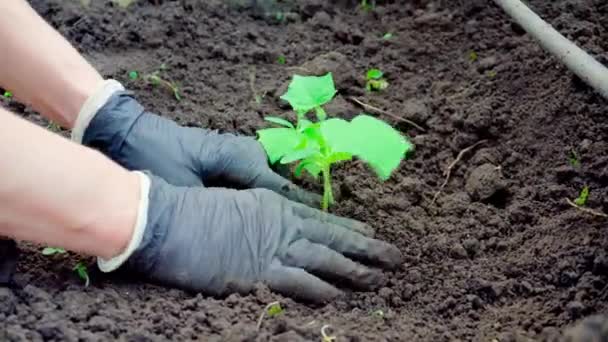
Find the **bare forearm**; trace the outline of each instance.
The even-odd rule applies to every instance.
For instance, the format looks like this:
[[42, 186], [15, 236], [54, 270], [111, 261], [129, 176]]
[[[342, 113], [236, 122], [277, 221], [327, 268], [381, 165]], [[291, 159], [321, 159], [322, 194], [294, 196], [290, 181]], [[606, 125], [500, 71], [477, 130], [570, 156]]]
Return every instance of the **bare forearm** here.
[[45, 116], [66, 128], [72, 128], [82, 105], [102, 80], [101, 76], [76, 50], [72, 45], [38, 15], [25, 0], [12, 0], [8, 1], [0, 1], [0, 86], [12, 91], [19, 100], [28, 104]]
[[0, 108], [0, 184], [0, 235], [64, 248], [106, 258], [116, 255], [124, 249], [131, 236], [136, 219], [139, 200], [139, 179], [137, 175], [129, 172], [94, 150], [83, 147], [28, 122]]

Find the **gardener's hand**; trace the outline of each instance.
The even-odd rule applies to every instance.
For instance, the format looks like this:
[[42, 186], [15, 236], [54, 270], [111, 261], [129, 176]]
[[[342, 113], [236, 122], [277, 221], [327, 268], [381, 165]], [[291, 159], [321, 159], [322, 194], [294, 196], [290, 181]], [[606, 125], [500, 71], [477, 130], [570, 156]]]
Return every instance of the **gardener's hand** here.
[[[149, 201], [145, 228], [136, 228], [130, 245], [138, 245], [131, 256], [120, 256], [115, 259], [128, 258], [124, 268], [142, 274], [151, 280], [169, 286], [215, 295], [223, 295], [233, 292], [248, 293], [257, 282], [265, 283], [274, 291], [301, 299], [318, 302], [329, 300], [341, 294], [340, 290], [320, 278], [337, 280], [339, 284], [352, 286], [359, 289], [373, 289], [383, 285], [383, 275], [380, 270], [364, 266], [352, 260], [361, 261], [386, 268], [394, 268], [401, 263], [402, 256], [399, 250], [393, 245], [361, 235], [353, 230], [366, 230], [364, 223], [327, 214], [302, 204], [290, 201], [271, 191], [264, 189], [242, 190], [196, 187], [177, 187], [147, 173], [146, 179], [150, 179]], [[110, 271], [116, 267], [111, 260], [106, 265], [102, 259], [99, 264], [101, 271]]]
[[149, 170], [175, 185], [220, 185], [224, 187], [247, 188], [263, 188], [275, 191], [289, 199], [317, 207], [320, 202], [321, 196], [300, 189], [291, 182], [272, 171], [268, 165], [267, 157], [261, 145], [254, 138], [229, 134], [220, 134], [216, 132], [192, 127], [183, 127], [170, 120], [148, 112], [127, 92], [116, 81], [106, 81], [107, 86], [101, 89], [87, 101], [80, 113], [72, 134], [73, 140], [98, 149], [123, 166], [132, 170]]

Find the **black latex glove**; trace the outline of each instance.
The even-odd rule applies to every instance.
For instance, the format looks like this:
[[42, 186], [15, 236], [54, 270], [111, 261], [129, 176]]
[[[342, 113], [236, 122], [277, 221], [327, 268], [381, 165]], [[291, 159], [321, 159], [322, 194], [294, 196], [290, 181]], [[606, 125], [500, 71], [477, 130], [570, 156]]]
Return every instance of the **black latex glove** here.
[[148, 170], [172, 184], [188, 186], [209, 184], [241, 188], [263, 188], [272, 190], [292, 200], [316, 207], [320, 204], [321, 196], [303, 190], [270, 169], [266, 154], [261, 144], [251, 137], [222, 134], [204, 129], [180, 126], [173, 121], [145, 111], [143, 107], [127, 91], [116, 92], [97, 113], [84, 132], [82, 143], [87, 146], [94, 147], [125, 167], [132, 170]]
[[152, 280], [168, 286], [215, 295], [223, 295], [233, 292], [248, 293], [256, 282], [263, 282], [276, 292], [305, 300], [320, 302], [334, 298], [342, 292], [317, 276], [337, 280], [339, 284], [360, 289], [373, 289], [384, 284], [383, 274], [379, 269], [367, 267], [352, 260], [363, 261], [386, 268], [393, 268], [401, 264], [401, 252], [393, 245], [367, 237], [356, 232], [370, 230], [364, 223], [334, 216], [292, 201], [266, 189], [239, 190], [197, 187], [177, 187], [147, 173], [151, 180], [147, 223], [141, 243], [123, 267], [139, 272]]
[[11, 282], [12, 276], [15, 270], [18, 258], [19, 252], [16, 244], [14, 240], [7, 239], [0, 237], [0, 286], [8, 285]]

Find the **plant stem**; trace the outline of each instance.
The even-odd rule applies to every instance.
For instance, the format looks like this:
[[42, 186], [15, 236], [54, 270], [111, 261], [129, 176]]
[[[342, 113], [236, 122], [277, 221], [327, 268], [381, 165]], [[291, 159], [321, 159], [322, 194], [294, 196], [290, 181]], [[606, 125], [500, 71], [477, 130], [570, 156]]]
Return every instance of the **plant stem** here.
[[325, 165], [327, 166], [324, 166], [322, 171], [324, 183], [324, 191], [322, 203], [322, 209], [323, 211], [327, 211], [330, 203], [333, 203], [334, 197], [333, 199], [333, 194], [331, 182], [330, 165]]

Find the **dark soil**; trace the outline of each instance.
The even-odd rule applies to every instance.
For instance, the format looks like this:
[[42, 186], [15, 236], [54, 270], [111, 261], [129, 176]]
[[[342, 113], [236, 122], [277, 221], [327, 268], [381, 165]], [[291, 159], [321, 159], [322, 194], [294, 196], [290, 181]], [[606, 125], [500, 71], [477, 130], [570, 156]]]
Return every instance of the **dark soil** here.
[[[288, 14], [266, 20], [251, 9], [237, 10], [204, 1], [140, 1], [125, 11], [106, 1], [93, 1], [87, 10], [76, 1], [34, 1], [37, 10], [75, 44], [104, 75], [124, 82], [148, 109], [184, 124], [247, 134], [264, 125], [263, 115], [288, 112], [278, 98], [293, 73], [333, 71], [340, 95], [327, 111], [348, 118], [361, 110], [349, 100], [350, 96], [422, 125], [424, 132], [385, 115], [380, 115], [408, 135], [416, 145], [416, 153], [384, 184], [376, 181], [369, 170], [359, 162], [338, 168], [335, 178], [341, 198], [335, 212], [373, 224], [381, 238], [396, 244], [406, 256], [402, 269], [391, 275], [387, 286], [374, 293], [353, 292], [347, 299], [321, 307], [308, 306], [274, 294], [262, 287], [249, 296], [232, 295], [222, 300], [151, 285], [120, 275], [104, 276], [91, 271], [91, 285], [86, 289], [71, 269], [78, 257], [42, 257], [38, 248], [24, 244], [14, 289], [0, 289], [0, 339], [32, 341], [185, 340], [224, 341], [319, 341], [321, 325], [330, 324], [338, 341], [556, 341], [565, 328], [588, 316], [608, 313], [607, 221], [568, 206], [564, 198], [575, 199], [584, 185], [591, 187], [588, 207], [608, 213], [608, 103], [546, 53], [490, 1], [399, 1], [377, 6], [375, 11], [367, 12], [322, 1], [300, 1]], [[608, 5], [602, 0], [531, 1], [530, 5], [559, 30], [603, 62], [608, 62]], [[127, 79], [128, 70], [154, 71], [163, 62], [167, 68], [162, 74], [183, 86], [183, 101], [177, 102], [169, 91]], [[365, 94], [363, 77], [370, 66], [383, 69], [391, 86], [381, 93]], [[455, 165], [449, 182], [434, 204], [432, 199], [444, 180], [443, 172], [461, 150], [485, 139]], [[255, 324], [265, 305], [279, 299], [285, 309], [283, 315], [265, 320], [259, 332]], [[11, 108], [43, 126], [46, 121], [20, 105], [6, 102]], [[598, 332], [606, 327], [600, 323], [589, 322]], [[318, 186], [306, 180], [302, 185], [319, 190]], [[395, 34], [391, 39], [381, 39], [386, 32]], [[277, 63], [278, 56], [285, 56], [286, 64]]]

